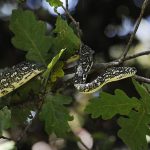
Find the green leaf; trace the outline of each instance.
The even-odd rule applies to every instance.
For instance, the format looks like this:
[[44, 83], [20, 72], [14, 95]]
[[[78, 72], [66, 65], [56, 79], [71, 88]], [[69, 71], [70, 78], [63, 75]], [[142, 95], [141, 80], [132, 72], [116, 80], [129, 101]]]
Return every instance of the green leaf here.
[[28, 11], [19, 10], [19, 9], [13, 11], [10, 22], [10, 27], [11, 31], [16, 35], [12, 38], [12, 42], [16, 48], [26, 51], [27, 51], [26, 59], [46, 64], [46, 60], [48, 59], [48, 51], [50, 48], [51, 45], [50, 38], [51, 40], [50, 36], [47, 36], [45, 35], [46, 31], [46, 25], [45, 23], [41, 21], [37, 21], [33, 13], [33, 12], [26, 10]]
[[75, 53], [75, 51], [79, 49], [80, 45], [80, 40], [75, 34], [72, 29], [67, 23], [67, 22], [62, 19], [59, 17], [58, 16], [56, 23], [56, 27], [53, 32], [57, 34], [56, 38], [54, 38], [53, 42], [55, 50], [55, 51], [59, 51], [58, 50], [66, 48], [66, 51], [64, 57], [67, 58], [71, 56]]
[[54, 57], [53, 57], [52, 61], [48, 64], [47, 69], [43, 74], [43, 77], [48, 78], [50, 73], [55, 65], [58, 61], [62, 55], [64, 53], [65, 49], [63, 49]]
[[46, 0], [51, 6], [58, 7], [63, 5], [63, 3], [59, 0]]
[[72, 118], [69, 114], [67, 109], [63, 106], [66, 104], [69, 104], [71, 102], [71, 98], [66, 96], [60, 95], [50, 96], [52, 95], [47, 95], [46, 99], [45, 97], [45, 102], [40, 113], [40, 119], [44, 121], [45, 121], [45, 129], [48, 134], [53, 133], [53, 131], [56, 135], [60, 136], [64, 136], [69, 129], [68, 121], [71, 121], [72, 119]]
[[149, 114], [150, 114], [150, 95], [145, 88], [136, 81], [133, 79], [132, 80], [132, 81], [135, 87], [141, 98], [142, 106], [143, 106], [145, 111]]
[[119, 130], [118, 134], [121, 138], [131, 149], [132, 150], [147, 150], [148, 148], [147, 146], [146, 135], [149, 135], [150, 131], [148, 125], [149, 123], [150, 125], [150, 115], [144, 113], [146, 112], [142, 111], [144, 112], [137, 112], [133, 111], [129, 114], [129, 118], [127, 118], [121, 117], [118, 121], [119, 124], [122, 129]]
[[60, 62], [58, 62], [54, 68], [50, 76], [52, 82], [56, 82], [57, 78], [60, 78], [64, 76], [64, 72], [62, 68], [63, 68], [64, 64], [62, 61]]
[[7, 129], [10, 128], [11, 124], [11, 111], [7, 108], [9, 107], [4, 107], [4, 108], [0, 110], [0, 135], [2, 135], [2, 131]]
[[52, 60], [48, 65], [48, 69], [51, 70], [60, 58], [63, 53], [65, 50], [66, 49], [62, 49]]
[[140, 104], [136, 98], [129, 98], [123, 91], [118, 89], [119, 90], [115, 90], [115, 95], [113, 95], [103, 92], [101, 93], [101, 97], [99, 98], [92, 99], [90, 103], [86, 108], [85, 111], [89, 114], [91, 114], [93, 118], [97, 118], [101, 116], [102, 116], [103, 119], [109, 119], [116, 115], [116, 114], [127, 115], [128, 115], [132, 108], [135, 108], [140, 106]]

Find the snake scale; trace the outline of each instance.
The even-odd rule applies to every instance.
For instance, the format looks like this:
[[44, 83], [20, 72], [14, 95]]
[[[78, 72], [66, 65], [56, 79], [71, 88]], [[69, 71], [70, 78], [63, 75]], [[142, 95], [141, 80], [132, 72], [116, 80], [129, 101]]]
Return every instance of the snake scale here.
[[81, 92], [88, 93], [92, 93], [98, 90], [103, 86], [109, 82], [111, 82], [119, 80], [130, 77], [135, 75], [137, 71], [135, 67], [115, 67], [109, 68], [102, 74], [96, 78], [96, 79], [89, 83], [86, 83], [87, 76], [91, 69], [93, 64], [93, 56], [94, 52], [91, 48], [86, 45], [82, 44], [80, 50], [80, 56], [77, 67], [76, 68], [74, 80], [74, 86]]
[[[80, 57], [78, 61], [78, 64], [76, 68], [74, 79], [74, 85], [79, 92], [92, 93], [98, 90], [103, 86], [109, 82], [111, 82], [119, 80], [133, 76], [136, 72], [136, 69], [133, 67], [115, 67], [109, 68], [102, 74], [96, 78], [96, 79], [89, 83], [86, 83], [86, 79], [92, 67], [93, 63], [93, 50], [87, 46], [83, 44], [82, 45], [79, 52]], [[0, 73], [0, 97], [2, 97], [13, 91], [21, 86], [27, 82], [34, 77], [41, 73], [45, 70], [43, 66], [38, 64], [25, 61], [10, 68], [5, 69], [1, 72]]]

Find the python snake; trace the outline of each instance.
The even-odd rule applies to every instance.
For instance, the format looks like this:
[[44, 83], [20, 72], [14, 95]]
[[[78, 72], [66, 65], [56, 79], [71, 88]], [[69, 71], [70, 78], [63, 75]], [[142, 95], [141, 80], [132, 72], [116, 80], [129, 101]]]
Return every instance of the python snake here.
[[79, 90], [81, 92], [88, 93], [92, 93], [98, 90], [103, 86], [109, 82], [111, 82], [119, 80], [130, 77], [135, 75], [137, 71], [135, 67], [115, 67], [109, 68], [102, 74], [96, 78], [96, 79], [89, 83], [86, 83], [86, 79], [88, 74], [90, 71], [93, 64], [93, 55], [94, 51], [86, 45], [82, 44], [80, 50], [80, 56], [77, 67], [76, 68], [74, 80], [74, 85], [78, 91]]
[[[92, 93], [98, 90], [104, 85], [109, 82], [111, 82], [119, 80], [133, 76], [136, 72], [136, 69], [133, 67], [116, 67], [108, 68], [105, 72], [105, 73], [97, 77], [96, 79], [89, 83], [86, 83], [86, 79], [88, 74], [90, 71], [93, 64], [93, 50], [87, 46], [83, 44], [82, 45], [79, 53], [80, 57], [76, 69], [74, 79], [74, 85], [79, 92]], [[13, 91], [21, 86], [27, 82], [31, 79], [46, 70], [44, 69], [42, 65], [41, 65], [25, 61], [10, 68], [5, 69], [1, 72], [0, 73], [0, 97], [2, 97]]]
[[2, 97], [13, 91], [24, 84], [37, 75], [42, 72], [43, 72], [43, 66], [38, 64], [32, 63], [25, 61], [26, 62], [21, 62], [21, 63], [11, 67], [11, 68], [4, 69], [1, 73], [0, 71], [0, 97]]

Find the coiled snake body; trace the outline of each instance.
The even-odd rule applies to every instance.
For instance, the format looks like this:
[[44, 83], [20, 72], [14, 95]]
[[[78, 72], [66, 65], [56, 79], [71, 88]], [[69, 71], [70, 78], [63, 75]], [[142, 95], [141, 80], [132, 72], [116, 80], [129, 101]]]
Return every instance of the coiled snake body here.
[[[80, 49], [80, 56], [77, 67], [76, 68], [74, 79], [74, 85], [78, 91], [88, 93], [93, 93], [99, 89], [104, 85], [109, 82], [111, 82], [119, 80], [133, 76], [136, 72], [136, 69], [133, 67], [116, 67], [108, 68], [105, 72], [105, 73], [97, 77], [96, 79], [89, 83], [86, 83], [86, 79], [88, 74], [90, 71], [93, 64], [93, 50], [91, 50], [88, 46], [84, 45], [82, 45]], [[27, 82], [31, 79], [39, 74], [45, 70], [42, 65], [40, 65], [33, 63], [27, 62], [23, 62], [19, 64], [7, 69], [5, 69], [1, 72], [0, 73], [0, 97], [2, 97], [13, 91]]]
[[98, 90], [103, 86], [109, 82], [111, 82], [119, 80], [130, 77], [135, 75], [136, 71], [137, 72], [135, 67], [115, 67], [109, 68], [102, 74], [96, 78], [96, 79], [89, 83], [86, 83], [86, 79], [88, 74], [90, 71], [93, 64], [93, 53], [94, 53], [92, 49], [85, 45], [82, 45], [81, 49], [80, 50], [80, 58], [78, 62], [78, 64], [76, 68], [74, 80], [74, 86], [81, 92], [88, 93], [92, 93]]

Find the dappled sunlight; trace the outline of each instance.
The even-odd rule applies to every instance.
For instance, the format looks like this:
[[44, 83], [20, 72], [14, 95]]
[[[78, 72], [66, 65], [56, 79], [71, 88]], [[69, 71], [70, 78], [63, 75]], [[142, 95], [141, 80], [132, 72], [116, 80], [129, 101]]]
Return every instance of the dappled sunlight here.
[[[48, 13], [51, 13], [53, 15], [57, 15], [57, 13], [55, 13], [54, 8], [55, 7], [51, 7], [48, 2], [45, 1], [47, 0], [43, 0], [42, 3], [42, 7], [47, 10], [50, 12]], [[70, 0], [68, 1], [69, 11], [71, 11], [75, 10], [76, 5], [77, 7], [78, 0]], [[63, 9], [60, 7], [58, 7], [57, 10], [58, 13], [63, 14], [65, 13]], [[66, 1], [64, 0], [60, 0], [63, 2], [63, 6], [66, 7]]]
[[17, 5], [19, 5], [15, 2], [10, 3], [12, 2], [0, 2], [0, 18], [2, 19], [6, 19], [12, 14], [12, 10], [17, 9]]

